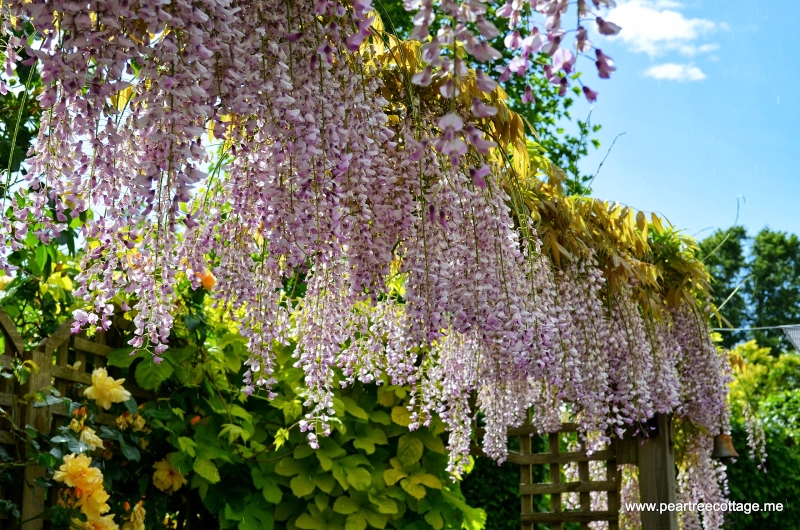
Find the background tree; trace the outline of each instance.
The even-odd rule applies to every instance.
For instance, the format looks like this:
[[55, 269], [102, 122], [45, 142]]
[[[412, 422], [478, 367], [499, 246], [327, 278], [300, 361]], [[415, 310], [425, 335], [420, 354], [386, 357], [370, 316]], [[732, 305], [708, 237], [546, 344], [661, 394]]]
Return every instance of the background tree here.
[[[748, 267], [751, 278], [746, 282], [746, 289], [753, 311], [752, 326], [760, 327], [800, 323], [800, 240], [796, 235], [783, 232], [774, 232], [766, 228], [757, 234], [753, 241]], [[780, 329], [754, 331], [752, 336], [761, 344], [772, 348], [774, 352], [795, 349]]]
[[[699, 243], [702, 260], [712, 278], [713, 300], [722, 316], [735, 328], [742, 328], [748, 320], [748, 308], [744, 290], [740, 287], [746, 267], [745, 243], [747, 239], [745, 227], [735, 226], [725, 231], [719, 230]], [[723, 332], [722, 337], [722, 344], [728, 348], [746, 339], [746, 332]]]
[[[714, 300], [721, 313], [734, 328], [745, 327], [755, 328], [800, 323], [800, 239], [795, 235], [763, 228], [754, 238], [750, 239], [743, 227], [733, 227], [725, 231], [719, 230], [704, 240], [699, 245], [703, 253], [703, 261], [713, 278]], [[723, 346], [730, 347], [743, 340], [756, 339], [760, 345], [769, 346], [774, 354], [795, 348], [780, 329], [723, 332]]]

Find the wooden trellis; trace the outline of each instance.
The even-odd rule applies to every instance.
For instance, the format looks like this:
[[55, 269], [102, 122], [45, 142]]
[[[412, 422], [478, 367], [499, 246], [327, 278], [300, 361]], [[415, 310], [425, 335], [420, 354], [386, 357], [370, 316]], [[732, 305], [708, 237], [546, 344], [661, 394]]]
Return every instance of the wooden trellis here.
[[[546, 452], [532, 453], [532, 435], [538, 434], [532, 426], [526, 425], [509, 431], [509, 435], [519, 437], [520, 453], [510, 452], [508, 461], [520, 466], [521, 521], [523, 530], [533, 530], [537, 523], [549, 524], [552, 529], [562, 530], [564, 523], [580, 523], [581, 530], [589, 528], [588, 523], [595, 521], [608, 521], [610, 530], [619, 529], [619, 500], [620, 480], [615, 453], [611, 447], [587, 455], [585, 451], [562, 451], [562, 438], [565, 433], [576, 433], [575, 424], [563, 424], [559, 433], [546, 433]], [[605, 461], [605, 480], [592, 480], [589, 467], [591, 461]], [[591, 492], [606, 492], [606, 510], [591, 510]], [[550, 495], [550, 512], [534, 512], [534, 497], [539, 495]], [[575, 510], [564, 510], [562, 495], [576, 492], [579, 497], [579, 508]], [[578, 471], [578, 481], [567, 481], [562, 479], [563, 466], [575, 463]], [[547, 474], [533, 473], [534, 466], [546, 466]], [[543, 474], [548, 481], [538, 482], [534, 478]]]
[[[108, 354], [121, 344], [120, 340], [130, 323], [120, 317], [114, 318], [114, 326], [107, 332], [99, 331], [90, 339], [85, 333], [71, 334], [72, 321], [68, 320], [51, 335], [30, 350], [26, 350], [24, 342], [13, 322], [4, 311], [0, 308], [0, 329], [5, 340], [4, 352], [0, 359], [4, 367], [9, 368], [15, 360], [32, 360], [39, 368], [24, 385], [18, 385], [11, 393], [10, 381], [0, 380], [0, 406], [9, 411], [14, 402], [33, 392], [53, 387], [62, 395], [77, 400], [84, 399], [78, 394], [77, 384], [91, 385], [91, 371], [100, 367], [106, 367]], [[35, 485], [35, 479], [43, 474], [44, 470], [37, 466], [27, 466], [20, 474], [20, 486], [6, 491], [0, 490], [0, 499], [8, 499], [21, 507], [22, 520], [29, 519], [42, 512], [46, 505], [45, 490]], [[46, 407], [35, 407], [30, 404], [23, 407], [17, 425], [30, 425], [40, 432], [50, 432], [54, 424], [67, 421], [69, 410], [62, 404]], [[25, 449], [23, 441], [14, 437], [7, 422], [0, 419], [0, 443], [9, 454], [17, 455], [24, 454]], [[149, 399], [154, 397], [153, 393], [140, 389], [129, 381], [124, 386], [135, 397]], [[103, 413], [96, 415], [96, 422], [111, 425], [115, 424], [115, 416]], [[37, 519], [23, 525], [21, 530], [38, 530], [43, 528], [43, 520]], [[4, 530], [8, 519], [5, 514], [0, 514], [0, 530]], [[117, 376], [113, 368], [108, 370], [111, 374]]]

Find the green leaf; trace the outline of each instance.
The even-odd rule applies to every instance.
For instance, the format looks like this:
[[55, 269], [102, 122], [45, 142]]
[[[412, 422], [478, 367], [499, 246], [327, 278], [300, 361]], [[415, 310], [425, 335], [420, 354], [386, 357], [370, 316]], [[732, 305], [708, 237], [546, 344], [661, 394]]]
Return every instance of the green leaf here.
[[314, 498], [315, 505], [320, 512], [322, 512], [327, 509], [329, 502], [330, 498], [323, 493], [318, 493]]
[[242, 427], [234, 424], [227, 423], [223, 424], [218, 436], [220, 438], [227, 435], [229, 444], [233, 444], [236, 439], [241, 438], [245, 443], [250, 437], [251, 433], [246, 430]]
[[396, 502], [384, 495], [375, 495], [371, 492], [367, 495], [371, 503], [378, 508], [378, 512], [384, 514], [394, 514], [398, 513], [398, 508]]
[[299, 473], [303, 470], [303, 466], [297, 461], [291, 458], [283, 458], [279, 460], [275, 468], [275, 472], [279, 475], [288, 477], [293, 476]]
[[134, 348], [130, 346], [117, 349], [109, 353], [107, 357], [107, 361], [108, 365], [124, 368], [128, 368], [136, 358], [142, 357], [142, 354], [132, 356], [130, 355]]
[[293, 494], [297, 497], [303, 497], [312, 493], [315, 489], [315, 485], [311, 477], [307, 474], [300, 474], [291, 479], [290, 484]]
[[248, 503], [243, 512], [241, 521], [238, 525], [238, 530], [272, 530], [274, 526], [273, 516], [261, 500], [256, 497], [255, 500]]
[[327, 472], [323, 474], [315, 474], [313, 477], [314, 484], [324, 492], [330, 494], [335, 486], [335, 480], [333, 476]]
[[372, 477], [368, 470], [358, 467], [348, 471], [346, 479], [349, 484], [359, 491], [366, 491], [372, 482]]
[[351, 514], [359, 510], [360, 504], [349, 496], [341, 496], [336, 498], [333, 507], [333, 511], [340, 514], [347, 515]]
[[424, 518], [426, 522], [432, 526], [435, 530], [439, 530], [443, 528], [444, 524], [444, 520], [438, 510], [431, 510], [426, 514]]
[[355, 400], [349, 397], [342, 397], [341, 399], [345, 406], [345, 411], [349, 414], [357, 418], [368, 421], [369, 417], [365, 410], [358, 405]]
[[383, 430], [375, 428], [369, 431], [367, 435], [358, 436], [353, 442], [353, 446], [358, 449], [363, 449], [368, 454], [374, 453], [376, 444], [381, 445], [388, 444], [388, 441]]
[[405, 434], [399, 438], [398, 442], [397, 457], [406, 467], [417, 462], [423, 456], [424, 448], [422, 441], [410, 434]]
[[204, 459], [196, 459], [193, 465], [193, 470], [212, 484], [220, 481], [220, 476], [217, 468], [210, 460]]
[[345, 525], [345, 530], [365, 530], [367, 524], [366, 515], [360, 512], [356, 512], [348, 515]]
[[416, 484], [409, 479], [407, 478], [401, 480], [400, 484], [403, 490], [411, 495], [418, 500], [424, 498], [426, 494], [426, 491], [424, 487], [418, 484]]
[[464, 519], [462, 527], [467, 530], [480, 530], [484, 528], [487, 520], [486, 512], [480, 508], [474, 508], [470, 506], [464, 501], [453, 494], [446, 490], [442, 490], [442, 495], [445, 501], [455, 507], [462, 512]]
[[382, 424], [387, 426], [391, 424], [391, 418], [386, 412], [382, 411], [374, 411], [369, 414], [369, 419], [373, 422]]
[[123, 404], [128, 412], [133, 415], [137, 413], [138, 411], [138, 407], [135, 399], [132, 395], [128, 400], [126, 400]]
[[45, 246], [40, 244], [36, 249], [36, 262], [40, 270], [44, 269], [47, 259], [47, 250]]
[[397, 469], [386, 469], [383, 474], [384, 480], [389, 487], [393, 485], [400, 480], [409, 476], [403, 470]]
[[307, 513], [304, 513], [298, 517], [295, 521], [295, 526], [302, 529], [307, 530], [318, 530], [326, 528], [327, 524], [325, 520], [320, 517], [314, 517]]
[[262, 489], [262, 494], [265, 499], [269, 502], [273, 504], [280, 504], [283, 496], [282, 490], [280, 488], [277, 483], [273, 482], [264, 485]]
[[421, 484], [430, 488], [442, 490], [442, 484], [439, 478], [433, 475], [425, 473], [414, 473], [409, 477], [412, 482], [416, 484]]
[[373, 527], [381, 529], [385, 528], [388, 518], [387, 516], [382, 514], [376, 513], [370, 510], [365, 510], [364, 512], [366, 516], [367, 522]]
[[135, 373], [136, 380], [139, 386], [147, 390], [154, 390], [158, 388], [162, 382], [168, 379], [173, 372], [172, 366], [167, 362], [162, 362], [158, 364], [149, 359], [143, 359], [137, 366]]
[[141, 455], [139, 449], [134, 445], [128, 443], [121, 432], [117, 431], [117, 438], [116, 438], [119, 443], [121, 452], [126, 459], [130, 461], [139, 461]]
[[196, 444], [191, 438], [185, 437], [179, 437], [178, 440], [180, 450], [188, 454], [192, 457], [195, 457], [195, 450]]

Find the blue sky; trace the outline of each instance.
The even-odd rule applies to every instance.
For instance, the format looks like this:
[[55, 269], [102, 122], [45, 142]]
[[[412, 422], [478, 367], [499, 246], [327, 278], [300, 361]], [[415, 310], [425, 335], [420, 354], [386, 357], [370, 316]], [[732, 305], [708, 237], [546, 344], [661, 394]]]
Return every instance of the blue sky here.
[[[592, 41], [615, 59], [618, 70], [610, 80], [597, 80], [590, 61], [578, 62], [590, 86], [601, 93], [592, 113], [592, 122], [604, 125], [599, 137], [604, 145], [584, 161], [583, 170], [593, 174], [615, 136], [622, 133], [595, 181], [593, 194], [601, 199], [615, 200], [643, 210], [659, 212], [690, 234], [709, 235], [707, 227], [728, 228], [736, 217], [737, 197], [743, 197], [738, 221], [753, 234], [764, 227], [800, 234], [800, 54], [797, 42], [800, 2], [787, 1], [757, 2], [738, 0], [715, 1], [617, 0], [618, 6], [607, 18], [623, 27], [621, 34], [612, 39], [595, 36]], [[590, 106], [583, 101], [575, 115], [584, 120]]]

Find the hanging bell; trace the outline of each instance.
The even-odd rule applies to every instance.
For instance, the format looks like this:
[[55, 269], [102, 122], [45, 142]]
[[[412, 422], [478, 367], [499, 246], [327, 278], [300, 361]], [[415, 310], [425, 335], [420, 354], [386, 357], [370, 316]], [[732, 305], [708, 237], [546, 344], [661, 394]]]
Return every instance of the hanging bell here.
[[719, 434], [714, 437], [714, 444], [711, 457], [715, 459], [720, 459], [734, 458], [739, 456], [733, 445], [731, 436], [727, 434]]

